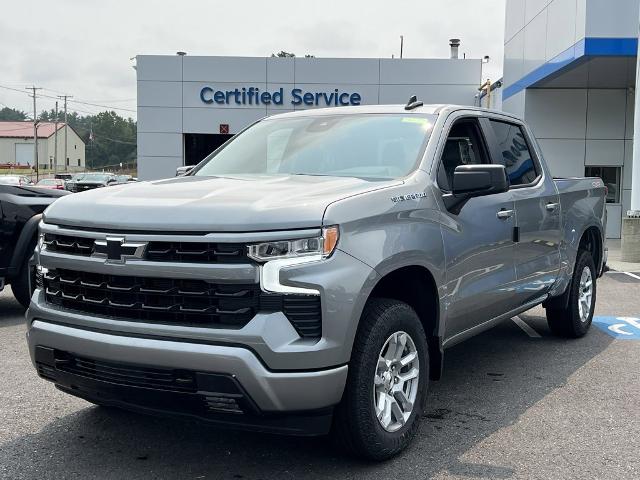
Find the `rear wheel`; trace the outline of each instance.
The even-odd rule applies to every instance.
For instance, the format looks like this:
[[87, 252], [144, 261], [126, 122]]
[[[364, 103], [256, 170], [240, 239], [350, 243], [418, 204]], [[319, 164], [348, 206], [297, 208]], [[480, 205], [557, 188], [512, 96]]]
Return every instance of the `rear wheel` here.
[[594, 261], [591, 253], [581, 249], [578, 253], [571, 283], [568, 302], [566, 308], [547, 308], [546, 313], [548, 324], [552, 332], [556, 335], [569, 338], [578, 338], [584, 336], [591, 326], [596, 300], [596, 274]]
[[345, 393], [334, 417], [333, 435], [339, 445], [350, 453], [369, 459], [380, 460], [388, 459], [403, 450], [411, 441], [417, 431], [429, 377], [426, 335], [418, 316], [409, 305], [395, 300], [373, 299], [366, 307], [354, 346]]

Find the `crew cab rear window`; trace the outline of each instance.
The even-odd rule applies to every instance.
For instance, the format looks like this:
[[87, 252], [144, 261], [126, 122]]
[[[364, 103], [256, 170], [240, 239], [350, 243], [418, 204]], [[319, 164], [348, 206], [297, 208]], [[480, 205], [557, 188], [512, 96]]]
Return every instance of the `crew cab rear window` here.
[[533, 183], [540, 173], [531, 153], [523, 131], [520, 126], [504, 122], [494, 120], [490, 120], [501, 155], [496, 161], [504, 165], [511, 185], [516, 186], [527, 185]]

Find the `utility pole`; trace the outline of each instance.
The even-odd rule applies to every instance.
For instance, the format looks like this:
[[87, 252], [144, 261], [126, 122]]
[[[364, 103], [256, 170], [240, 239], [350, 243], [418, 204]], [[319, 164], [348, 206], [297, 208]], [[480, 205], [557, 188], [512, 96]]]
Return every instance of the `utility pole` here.
[[404, 58], [403, 57], [403, 44], [404, 36], [402, 35], [400, 35], [400, 59]]
[[54, 177], [56, 173], [57, 175], [58, 157], [58, 143], [57, 139], [58, 129], [58, 101], [56, 101], [55, 104], [55, 116], [54, 139]]
[[33, 105], [33, 125], [34, 147], [34, 164], [36, 172], [36, 183], [39, 179], [38, 151], [37, 126], [37, 122], [36, 91], [42, 89], [38, 87], [33, 86], [31, 87], [26, 87], [27, 89], [32, 91]]
[[62, 95], [58, 97], [64, 100], [64, 121], [65, 125], [64, 138], [64, 158], [63, 162], [65, 167], [66, 172], [68, 154], [67, 151], [68, 146], [67, 137], [68, 126], [67, 113], [67, 98], [73, 98], [73, 96], [67, 95]]

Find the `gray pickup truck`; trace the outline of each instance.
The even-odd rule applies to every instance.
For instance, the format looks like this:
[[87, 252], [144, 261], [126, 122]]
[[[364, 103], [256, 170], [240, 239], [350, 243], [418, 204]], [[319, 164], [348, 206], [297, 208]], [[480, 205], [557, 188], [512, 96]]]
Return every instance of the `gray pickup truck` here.
[[46, 210], [40, 229], [35, 290], [27, 316], [30, 354], [39, 375], [65, 392], [98, 404], [145, 412], [197, 418], [224, 426], [301, 435], [333, 435], [340, 445], [359, 456], [380, 460], [398, 453], [413, 439], [424, 409], [428, 382], [441, 377], [445, 349], [537, 305], [544, 305], [551, 331], [565, 337], [582, 337], [590, 327], [596, 299], [596, 280], [604, 269], [605, 187], [599, 178], [553, 180], [529, 128], [518, 119], [503, 113], [458, 106], [426, 105], [414, 100], [405, 106], [363, 106], [284, 113], [257, 122], [219, 148], [185, 176], [91, 191], [61, 198]]

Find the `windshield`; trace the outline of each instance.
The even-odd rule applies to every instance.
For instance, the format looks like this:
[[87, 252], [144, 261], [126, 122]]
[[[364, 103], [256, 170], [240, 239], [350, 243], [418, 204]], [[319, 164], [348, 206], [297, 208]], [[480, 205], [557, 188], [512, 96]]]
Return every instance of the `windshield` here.
[[296, 174], [304, 175], [345, 176], [379, 179], [388, 179], [406, 176], [415, 169], [428, 140], [436, 119], [435, 115], [364, 114], [358, 115], [314, 116], [269, 119], [259, 122], [236, 137], [223, 148], [207, 157], [194, 171], [195, 176], [215, 176], [251, 174], [270, 175]]
[[38, 182], [38, 185], [56, 185], [60, 183], [60, 181], [59, 180], [49, 179], [45, 179]]

